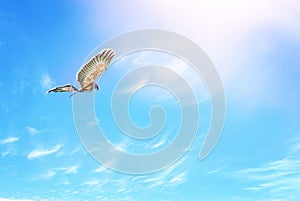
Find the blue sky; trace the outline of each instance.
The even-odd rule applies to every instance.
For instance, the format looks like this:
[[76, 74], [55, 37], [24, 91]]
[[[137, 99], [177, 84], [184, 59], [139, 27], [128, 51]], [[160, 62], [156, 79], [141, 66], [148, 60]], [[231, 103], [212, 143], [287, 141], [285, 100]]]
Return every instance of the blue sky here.
[[[300, 49], [299, 2], [291, 0], [273, 2], [269, 0], [257, 1], [244, 1], [230, 0], [222, 2], [215, 0], [209, 2], [199, 1], [152, 1], [148, 3], [135, 0], [121, 2], [115, 1], [15, 1], [0, 1], [0, 112], [1, 116], [0, 127], [0, 200], [186, 200], [245, 201], [249, 200], [274, 201], [300, 200], [300, 160], [299, 156], [300, 148], [299, 120], [300, 102], [299, 82]], [[72, 101], [66, 94], [45, 94], [47, 90], [56, 85], [74, 82], [76, 73], [91, 51], [104, 41], [120, 33], [143, 28], [158, 28], [173, 31], [188, 37], [204, 49], [216, 66], [225, 88], [227, 114], [222, 135], [215, 149], [205, 160], [198, 160], [198, 154], [208, 127], [211, 113], [210, 101], [202, 81], [196, 78], [186, 65], [173, 58], [155, 53], [147, 53], [133, 54], [112, 66], [99, 81], [100, 89], [96, 94], [96, 107], [98, 120], [108, 122], [103, 129], [112, 131], [108, 137], [113, 143], [121, 149], [137, 153], [159, 150], [167, 146], [174, 137], [174, 130], [178, 129], [178, 109], [174, 104], [174, 98], [161, 89], [145, 89], [137, 93], [133, 98], [131, 108], [132, 119], [140, 126], [145, 126], [150, 122], [146, 115], [151, 105], [159, 103], [165, 107], [169, 118], [166, 127], [157, 139], [140, 144], [125, 137], [112, 125], [110, 112], [106, 105], [113, 85], [124, 72], [149, 62], [181, 69], [181, 74], [191, 81], [199, 102], [201, 122], [196, 138], [190, 150], [174, 165], [160, 172], [144, 175], [127, 175], [107, 169], [91, 157], [80, 142], [73, 120]]]

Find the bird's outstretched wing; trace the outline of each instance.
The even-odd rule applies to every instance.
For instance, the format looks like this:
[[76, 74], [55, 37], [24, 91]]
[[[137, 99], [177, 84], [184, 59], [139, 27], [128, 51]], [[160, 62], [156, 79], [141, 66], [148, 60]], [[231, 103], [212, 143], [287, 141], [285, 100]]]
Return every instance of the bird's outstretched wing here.
[[80, 84], [82, 88], [85, 88], [85, 90], [92, 90], [92, 82], [94, 82], [99, 76], [105, 72], [115, 54], [114, 50], [112, 49], [103, 49], [102, 51], [92, 58], [85, 64], [79, 69], [76, 75], [76, 79]]
[[78, 91], [75, 87], [70, 84], [67, 84], [63, 86], [58, 86], [51, 89], [47, 91], [47, 93], [54, 92], [69, 92]]

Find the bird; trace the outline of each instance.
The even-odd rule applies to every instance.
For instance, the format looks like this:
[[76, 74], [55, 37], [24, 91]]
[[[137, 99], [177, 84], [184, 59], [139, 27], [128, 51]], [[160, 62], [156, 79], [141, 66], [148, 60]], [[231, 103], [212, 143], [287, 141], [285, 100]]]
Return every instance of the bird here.
[[73, 92], [70, 96], [70, 97], [80, 92], [91, 91], [94, 89], [98, 90], [99, 86], [95, 83], [95, 80], [106, 71], [112, 59], [115, 55], [115, 51], [112, 49], [107, 49], [109, 48], [101, 50], [96, 56], [95, 56], [91, 58], [88, 62], [81, 66], [81, 67], [76, 74], [76, 79], [80, 84], [81, 88], [79, 89], [70, 84], [66, 84], [62, 86], [57, 86], [47, 91], [47, 93], [56, 92]]

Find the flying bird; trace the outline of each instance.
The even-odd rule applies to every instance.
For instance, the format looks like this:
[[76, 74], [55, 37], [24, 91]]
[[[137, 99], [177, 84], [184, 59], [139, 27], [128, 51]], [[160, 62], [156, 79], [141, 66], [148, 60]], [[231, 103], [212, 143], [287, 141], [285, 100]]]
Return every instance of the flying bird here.
[[79, 69], [76, 75], [76, 80], [80, 83], [81, 87], [82, 88], [78, 89], [70, 84], [67, 84], [62, 86], [58, 86], [48, 90], [48, 93], [55, 92], [74, 92], [74, 93], [70, 95], [70, 97], [75, 94], [79, 92], [91, 91], [94, 89], [98, 90], [99, 89], [98, 85], [94, 82], [97, 78], [105, 72], [109, 65], [112, 59], [115, 55], [115, 53], [113, 49], [102, 49], [104, 50], [100, 51], [97, 55], [93, 57], [85, 64]]

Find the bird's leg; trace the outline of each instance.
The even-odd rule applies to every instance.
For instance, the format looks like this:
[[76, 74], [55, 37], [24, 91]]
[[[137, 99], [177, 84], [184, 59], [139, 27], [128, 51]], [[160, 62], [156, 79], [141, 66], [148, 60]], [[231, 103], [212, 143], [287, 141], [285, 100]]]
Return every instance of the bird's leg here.
[[93, 84], [93, 82], [83, 88], [78, 89], [73, 86], [72, 85], [73, 89], [77, 92], [75, 92], [68, 97], [71, 97], [76, 94], [80, 92], [84, 92], [84, 90], [88, 87]]
[[72, 89], [77, 92], [78, 92], [78, 89], [75, 87], [71, 85]]
[[71, 97], [81, 91], [77, 90], [77, 91], [73, 93], [68, 97]]
[[70, 95], [69, 97], [71, 97], [76, 94], [83, 91], [82, 89], [78, 89], [75, 87], [71, 85], [72, 88], [75, 92]]

